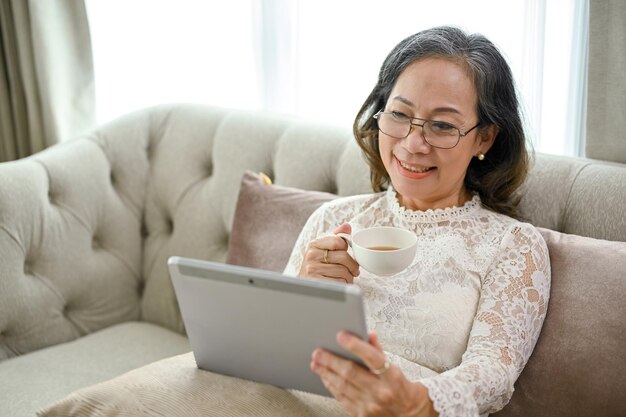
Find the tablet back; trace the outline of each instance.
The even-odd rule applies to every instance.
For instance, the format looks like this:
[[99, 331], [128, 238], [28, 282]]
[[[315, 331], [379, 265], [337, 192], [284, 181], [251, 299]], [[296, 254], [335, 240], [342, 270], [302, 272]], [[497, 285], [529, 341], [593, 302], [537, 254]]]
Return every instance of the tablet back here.
[[319, 379], [309, 368], [312, 353], [318, 346], [355, 360], [353, 356], [339, 346], [336, 341], [337, 332], [347, 330], [364, 339], [367, 335], [360, 290], [357, 286], [329, 281], [290, 277], [274, 272], [178, 257], [171, 257], [168, 262], [170, 273], [188, 336], [199, 368], [223, 374], [324, 395], [330, 395]]

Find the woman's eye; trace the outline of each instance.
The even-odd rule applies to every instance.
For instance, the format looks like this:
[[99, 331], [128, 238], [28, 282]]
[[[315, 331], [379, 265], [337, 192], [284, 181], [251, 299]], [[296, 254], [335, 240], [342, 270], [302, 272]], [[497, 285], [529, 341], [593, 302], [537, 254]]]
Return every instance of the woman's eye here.
[[433, 121], [429, 124], [431, 124], [431, 128], [435, 131], [442, 132], [447, 132], [452, 131], [457, 129], [452, 125], [445, 122]]
[[392, 111], [391, 113], [396, 119], [403, 120], [408, 119], [409, 117], [403, 113], [395, 111]]

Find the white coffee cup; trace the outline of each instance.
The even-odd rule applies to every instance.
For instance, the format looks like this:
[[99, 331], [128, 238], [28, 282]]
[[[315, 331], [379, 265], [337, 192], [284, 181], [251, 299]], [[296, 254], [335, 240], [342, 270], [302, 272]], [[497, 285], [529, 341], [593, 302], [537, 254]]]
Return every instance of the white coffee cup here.
[[336, 234], [345, 239], [352, 250], [354, 258], [359, 265], [371, 273], [382, 276], [387, 276], [396, 274], [407, 268], [413, 261], [416, 253], [417, 243], [417, 236], [412, 232], [401, 228], [381, 226], [363, 229], [358, 231], [351, 235], [344, 233]]

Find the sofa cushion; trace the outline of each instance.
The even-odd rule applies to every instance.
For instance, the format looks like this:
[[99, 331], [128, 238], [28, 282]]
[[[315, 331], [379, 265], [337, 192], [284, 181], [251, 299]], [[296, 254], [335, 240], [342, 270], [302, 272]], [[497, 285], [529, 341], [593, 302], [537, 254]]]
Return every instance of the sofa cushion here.
[[54, 346], [0, 362], [0, 415], [17, 417], [26, 416], [32, 417], [38, 409], [62, 398], [79, 388], [107, 380], [130, 370], [163, 358], [190, 351], [187, 339], [183, 336], [170, 330], [147, 323], [139, 322], [127, 322], [95, 332], [71, 342]]
[[300, 232], [312, 212], [324, 202], [337, 198], [334, 194], [324, 192], [310, 191], [276, 185], [270, 185], [263, 181], [261, 176], [250, 171], [246, 171], [242, 179], [239, 195], [234, 217], [228, 252], [227, 263], [282, 272], [286, 265], [290, 254]]
[[106, 382], [80, 390], [41, 411], [38, 415], [42, 417], [78, 416], [95, 415], [100, 417], [111, 416], [175, 416], [256, 417], [263, 416], [272, 417], [317, 417], [346, 416], [338, 402], [331, 398], [293, 390], [286, 390], [269, 385], [217, 374], [198, 369], [192, 352], [156, 362]]
[[509, 405], [495, 415], [499, 417], [526, 416], [612, 416], [623, 415], [623, 394], [626, 390], [626, 265], [626, 243], [601, 240], [565, 234], [545, 229], [540, 229], [550, 252], [552, 275], [551, 296], [543, 329], [532, 356], [515, 386], [515, 393]]

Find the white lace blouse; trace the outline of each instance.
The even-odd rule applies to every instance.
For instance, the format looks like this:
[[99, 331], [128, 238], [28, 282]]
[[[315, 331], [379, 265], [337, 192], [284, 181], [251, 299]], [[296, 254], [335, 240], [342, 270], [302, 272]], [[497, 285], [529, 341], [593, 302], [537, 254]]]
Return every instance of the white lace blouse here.
[[309, 242], [321, 236], [331, 234], [335, 228], [346, 222], [350, 223], [353, 231], [372, 226], [394, 226], [412, 230], [418, 237], [417, 255], [410, 268], [392, 277], [375, 276], [361, 268], [361, 274], [353, 281], [363, 290], [368, 329], [376, 331], [390, 361], [400, 367], [409, 380], [419, 381], [427, 387], [435, 408], [441, 417], [486, 415], [505, 407], [513, 392], [513, 385], [533, 350], [546, 315], [550, 286], [550, 267], [547, 247], [539, 232], [531, 225], [483, 208], [478, 195], [461, 207], [423, 211], [406, 210], [399, 205], [395, 192], [391, 187], [387, 192], [341, 198], [324, 204], [313, 213], [300, 234], [285, 270], [286, 274], [297, 275]]

